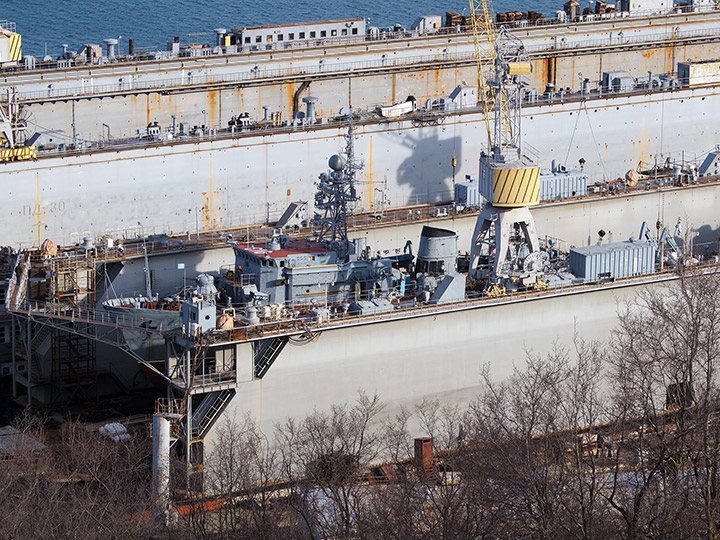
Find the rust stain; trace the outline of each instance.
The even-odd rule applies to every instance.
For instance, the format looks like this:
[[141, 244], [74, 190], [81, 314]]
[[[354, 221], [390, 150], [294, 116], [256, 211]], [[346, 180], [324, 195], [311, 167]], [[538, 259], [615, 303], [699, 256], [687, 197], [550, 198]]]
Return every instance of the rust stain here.
[[656, 50], [654, 49], [650, 49], [646, 51], [641, 53], [642, 57], [646, 58], [644, 59], [649, 59], [655, 55]]
[[545, 60], [541, 60], [539, 61], [540, 67], [540, 71], [541, 83], [543, 86], [547, 84], [549, 79], [548, 78], [548, 62]]
[[239, 102], [239, 106], [240, 110], [245, 111], [245, 107], [244, 94], [241, 88], [237, 88], [236, 91], [237, 97]]
[[219, 120], [218, 116], [219, 112], [218, 102], [218, 98], [219, 90], [213, 90], [208, 92], [208, 126], [215, 126], [219, 124]]
[[202, 209], [203, 215], [203, 229], [208, 230], [212, 229], [215, 223], [214, 216], [214, 208], [218, 193], [215, 192], [213, 184], [214, 182], [212, 161], [212, 155], [209, 155], [208, 160], [209, 161], [208, 166], [209, 173], [208, 174], [208, 191], [202, 193], [203, 199], [203, 205]]
[[674, 71], [673, 52], [673, 46], [667, 46], [663, 48], [664, 53], [664, 72], [670, 72]]
[[286, 101], [286, 111], [288, 111], [288, 114], [292, 114], [293, 109], [294, 105], [294, 97], [296, 89], [294, 83], [286, 83], [284, 86], [285, 97]]
[[152, 114], [152, 98], [150, 94], [147, 94], [146, 105], [146, 125], [150, 123], [150, 119]]
[[392, 76], [392, 93], [391, 97], [392, 99], [392, 103], [395, 103], [397, 98], [396, 99], [397, 89], [397, 75], [398, 74], [394, 73], [390, 76]]

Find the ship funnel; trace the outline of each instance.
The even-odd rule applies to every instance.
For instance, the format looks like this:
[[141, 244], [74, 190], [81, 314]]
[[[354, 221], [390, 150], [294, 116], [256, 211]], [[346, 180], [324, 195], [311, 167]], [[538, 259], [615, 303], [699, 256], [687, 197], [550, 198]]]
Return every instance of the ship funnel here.
[[103, 43], [107, 46], [107, 56], [110, 61], [113, 61], [115, 58], [115, 48], [118, 44], [118, 39], [113, 38], [103, 39]]
[[306, 104], [307, 108], [306, 114], [306, 118], [309, 123], [314, 124], [316, 120], [316, 105], [318, 101], [318, 97], [307, 96], [301, 100]]
[[455, 262], [457, 255], [457, 246], [458, 236], [454, 231], [427, 226], [424, 226], [421, 233], [420, 241], [417, 256], [417, 268], [420, 273], [443, 274], [450, 274], [455, 273]]
[[223, 46], [224, 44], [224, 38], [228, 31], [224, 28], [215, 28], [214, 31], [216, 35], [217, 41], [217, 46]]

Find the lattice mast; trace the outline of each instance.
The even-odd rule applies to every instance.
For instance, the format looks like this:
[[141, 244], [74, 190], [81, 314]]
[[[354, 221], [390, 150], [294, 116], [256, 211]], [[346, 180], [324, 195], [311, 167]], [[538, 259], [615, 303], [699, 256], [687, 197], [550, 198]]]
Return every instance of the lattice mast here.
[[512, 35], [503, 27], [498, 33], [495, 27], [492, 0], [470, 0], [470, 8], [478, 76], [478, 95], [482, 102], [491, 158], [500, 161], [514, 153], [519, 157], [522, 153], [520, 122], [522, 95], [522, 85], [518, 77], [530, 73], [531, 67], [527, 53], [521, 41]]
[[315, 209], [322, 212], [322, 216], [316, 212], [313, 222], [317, 242], [323, 242], [336, 251], [341, 259], [347, 259], [350, 252], [347, 225], [348, 218], [352, 213], [353, 206], [359, 199], [356, 192], [355, 179], [357, 173], [364, 165], [356, 160], [354, 149], [354, 127], [352, 121], [352, 115], [350, 115], [350, 124], [345, 138], [346, 142], [344, 157], [340, 155], [333, 155], [328, 162], [331, 171], [320, 174], [315, 197]]

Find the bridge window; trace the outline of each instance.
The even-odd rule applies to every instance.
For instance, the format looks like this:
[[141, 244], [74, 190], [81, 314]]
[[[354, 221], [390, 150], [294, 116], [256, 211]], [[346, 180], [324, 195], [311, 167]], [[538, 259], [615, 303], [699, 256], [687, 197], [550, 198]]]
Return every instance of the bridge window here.
[[305, 39], [306, 35], [305, 32], [300, 32], [299, 35], [299, 39]]
[[284, 35], [282, 34], [278, 34], [277, 41], [283, 41], [284, 37]]
[[256, 43], [261, 43], [262, 41], [262, 36], [256, 36]]
[[316, 31], [311, 31], [310, 34], [310, 38], [315, 38], [316, 36]]
[[327, 36], [327, 32], [324, 30], [323, 29], [320, 33], [320, 37], [325, 37]]
[[358, 28], [352, 28], [352, 35], [357, 35], [358, 33]]
[[293, 33], [289, 33], [288, 35], [288, 39], [290, 40], [294, 40], [295, 38], [295, 34]]
[[332, 29], [331, 32], [331, 36], [337, 36], [337, 29]]
[[249, 37], [245, 37], [244, 39], [244, 43], [249, 44], [251, 43], [251, 38]]
[[348, 32], [346, 28], [343, 28], [341, 31], [341, 35], [343, 36], [347, 36], [348, 34]]

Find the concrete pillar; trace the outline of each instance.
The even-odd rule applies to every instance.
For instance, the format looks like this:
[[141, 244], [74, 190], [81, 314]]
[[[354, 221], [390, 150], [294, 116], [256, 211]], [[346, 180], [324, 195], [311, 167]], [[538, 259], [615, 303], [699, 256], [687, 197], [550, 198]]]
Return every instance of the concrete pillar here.
[[152, 434], [153, 440], [152, 477], [153, 518], [157, 521], [167, 524], [169, 519], [170, 499], [169, 483], [170, 471], [170, 420], [156, 413], [153, 417], [153, 430]]

